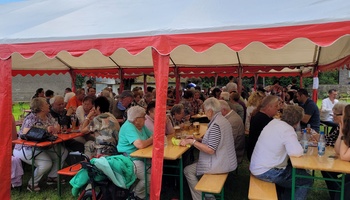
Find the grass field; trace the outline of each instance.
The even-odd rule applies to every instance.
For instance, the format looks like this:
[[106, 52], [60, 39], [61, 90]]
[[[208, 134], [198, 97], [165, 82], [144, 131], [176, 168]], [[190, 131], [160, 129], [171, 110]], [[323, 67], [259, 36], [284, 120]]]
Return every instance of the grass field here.
[[[37, 193], [32, 193], [26, 190], [27, 184], [30, 177], [30, 173], [31, 168], [29, 164], [24, 164], [25, 174], [23, 178], [23, 182], [22, 191], [16, 189], [11, 191], [11, 199], [19, 200], [26, 199], [31, 199], [38, 200], [36, 199], [48, 200], [65, 199], [69, 200], [78, 198], [72, 196], [71, 191], [71, 187], [68, 182], [62, 187], [62, 196], [63, 197], [59, 198], [56, 184], [49, 186], [45, 184], [46, 177], [43, 178], [40, 184], [41, 192]], [[225, 184], [225, 199], [232, 200], [241, 200], [248, 199], [249, 179], [249, 164], [245, 156], [243, 162], [239, 166], [238, 173], [234, 172], [230, 174]], [[175, 187], [175, 180], [164, 177], [164, 180], [161, 193], [161, 198], [159, 199], [165, 200], [169, 199], [178, 198], [178, 183]], [[308, 200], [324, 200], [329, 199], [328, 192], [320, 190], [322, 191], [310, 191], [308, 196]], [[23, 113], [23, 109], [27, 109], [29, 108], [28, 104], [22, 105], [22, 109], [17, 103], [13, 108], [13, 113], [16, 119]], [[184, 196], [186, 200], [191, 198], [190, 192], [186, 182], [184, 184]], [[324, 181], [315, 181], [314, 187], [325, 187]], [[320, 172], [316, 172], [316, 175], [320, 176]], [[70, 177], [66, 177], [66, 181], [70, 179]]]

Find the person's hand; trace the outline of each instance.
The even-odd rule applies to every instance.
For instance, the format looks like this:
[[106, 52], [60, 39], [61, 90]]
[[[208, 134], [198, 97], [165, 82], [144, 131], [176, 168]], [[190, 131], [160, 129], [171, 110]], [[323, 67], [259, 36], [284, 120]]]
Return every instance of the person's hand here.
[[54, 126], [48, 126], [47, 129], [48, 132], [54, 134], [55, 129]]
[[194, 139], [183, 139], [180, 141], [180, 145], [183, 146], [185, 146], [192, 143], [190, 142]]
[[68, 111], [67, 109], [67, 114], [65, 115], [70, 116], [75, 113], [75, 109], [73, 107], [69, 107]]
[[87, 116], [87, 118], [91, 119], [97, 115], [95, 108], [92, 108]]
[[194, 136], [192, 135], [188, 135], [187, 134], [186, 139], [194, 139]]

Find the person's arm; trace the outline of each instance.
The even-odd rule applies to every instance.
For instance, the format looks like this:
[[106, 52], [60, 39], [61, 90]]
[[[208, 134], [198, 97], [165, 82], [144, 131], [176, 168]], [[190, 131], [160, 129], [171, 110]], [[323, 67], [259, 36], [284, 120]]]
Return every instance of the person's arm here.
[[133, 142], [134, 146], [139, 149], [142, 149], [147, 147], [153, 144], [153, 138], [151, 135], [151, 137], [145, 140], [138, 139]]
[[300, 144], [297, 138], [297, 136], [294, 131], [288, 132], [286, 132], [286, 135], [284, 134], [279, 137], [282, 137], [283, 143], [286, 149], [288, 155], [290, 156], [299, 157], [303, 155], [303, 149]]
[[204, 144], [197, 140], [193, 138], [189, 138], [181, 140], [180, 145], [183, 146], [187, 146], [185, 145], [189, 144], [195, 147], [199, 150], [211, 155], [215, 153], [215, 150], [209, 147], [208, 145]]
[[305, 114], [304, 115], [301, 121], [306, 124], [308, 123], [311, 117], [311, 115]]
[[347, 146], [344, 141], [345, 140], [341, 140], [340, 145], [340, 149], [339, 156], [340, 154], [340, 159], [346, 161], [350, 161], [350, 150], [349, 146]]

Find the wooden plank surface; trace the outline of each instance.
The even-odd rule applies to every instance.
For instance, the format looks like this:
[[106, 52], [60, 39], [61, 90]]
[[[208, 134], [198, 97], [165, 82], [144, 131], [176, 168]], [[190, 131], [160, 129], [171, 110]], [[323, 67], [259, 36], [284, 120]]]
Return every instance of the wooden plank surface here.
[[195, 187], [196, 190], [204, 192], [213, 193], [217, 194], [220, 193], [223, 187], [228, 175], [228, 173], [223, 173], [225, 174], [204, 174], [199, 181]]
[[294, 168], [304, 169], [308, 169], [326, 171], [333, 172], [346, 173], [350, 173], [350, 162], [340, 160], [339, 155], [336, 155], [335, 151], [334, 151], [333, 147], [326, 147], [325, 155], [321, 157], [319, 157], [317, 151], [317, 147], [309, 147], [308, 150], [307, 154], [300, 157], [290, 157], [292, 164]]
[[255, 176], [251, 175], [250, 174], [250, 178], [249, 189], [248, 198], [254, 200], [277, 200], [277, 193], [275, 184], [257, 179]]

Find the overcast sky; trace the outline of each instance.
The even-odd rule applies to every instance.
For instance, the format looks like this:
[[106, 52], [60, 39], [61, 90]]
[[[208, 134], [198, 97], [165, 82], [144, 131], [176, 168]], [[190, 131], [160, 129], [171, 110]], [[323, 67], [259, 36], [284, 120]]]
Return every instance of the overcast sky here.
[[22, 1], [24, 0], [0, 0], [0, 4], [8, 3], [11, 2], [15, 2]]

